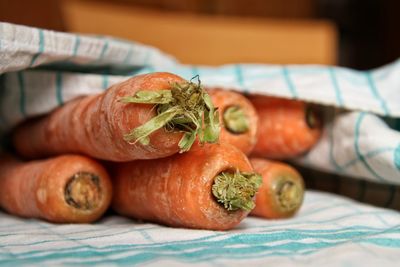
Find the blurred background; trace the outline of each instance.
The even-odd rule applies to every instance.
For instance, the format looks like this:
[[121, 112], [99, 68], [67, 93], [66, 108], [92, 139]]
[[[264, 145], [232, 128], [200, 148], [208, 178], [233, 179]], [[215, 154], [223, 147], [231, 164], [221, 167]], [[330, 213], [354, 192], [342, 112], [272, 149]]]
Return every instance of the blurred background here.
[[241, 62], [272, 63], [276, 64], [301, 63], [333, 64], [360, 69], [370, 69], [390, 62], [400, 57], [400, 35], [398, 34], [400, 25], [400, 0], [246, 0], [77, 0], [0, 0], [0, 20], [3, 21], [55, 30], [97, 34], [105, 34], [153, 45], [175, 56], [184, 63], [217, 65], [226, 63]]

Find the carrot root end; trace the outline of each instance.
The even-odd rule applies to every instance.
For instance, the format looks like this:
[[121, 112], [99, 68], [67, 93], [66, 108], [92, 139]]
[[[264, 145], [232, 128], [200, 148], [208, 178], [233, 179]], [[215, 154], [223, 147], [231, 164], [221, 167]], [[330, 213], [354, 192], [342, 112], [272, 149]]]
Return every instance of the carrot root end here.
[[80, 172], [73, 175], [67, 183], [65, 188], [64, 195], [66, 203], [71, 206], [77, 209], [82, 210], [92, 210], [96, 208], [99, 204], [101, 197], [101, 191], [99, 177], [91, 173], [85, 172]]
[[304, 194], [304, 190], [302, 186], [297, 182], [296, 182], [292, 180], [284, 179], [279, 182], [277, 187], [276, 194], [278, 199], [279, 207], [282, 211], [290, 212], [296, 210], [301, 206], [303, 199]]

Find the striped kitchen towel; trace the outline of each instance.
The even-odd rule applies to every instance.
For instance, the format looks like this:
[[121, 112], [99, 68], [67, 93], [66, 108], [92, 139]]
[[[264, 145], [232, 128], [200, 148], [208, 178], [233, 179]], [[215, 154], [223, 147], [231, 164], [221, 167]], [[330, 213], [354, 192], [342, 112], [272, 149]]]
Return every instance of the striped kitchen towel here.
[[400, 213], [357, 203], [345, 198], [330, 194], [308, 191], [303, 206], [296, 217], [286, 220], [266, 220], [248, 217], [235, 229], [225, 232], [172, 228], [134, 221], [116, 216], [108, 216], [95, 225], [58, 225], [35, 220], [18, 219], [0, 212], [0, 265], [9, 266], [121, 266], [135, 266], [139, 265], [152, 266], [282, 266], [319, 266], [342, 266], [363, 267], [374, 266], [397, 267], [400, 248]]
[[[367, 71], [357, 71], [339, 67], [308, 65], [288, 65], [238, 64], [215, 67], [182, 65], [173, 58], [154, 48], [139, 44], [102, 36], [88, 36], [50, 31], [5, 23], [0, 23], [0, 72], [1, 76], [0, 105], [0, 128], [7, 131], [24, 119], [46, 113], [67, 101], [84, 94], [92, 94], [101, 92], [110, 86], [133, 75], [157, 71], [169, 71], [188, 79], [199, 75], [203, 85], [234, 89], [249, 94], [263, 94], [303, 100], [325, 105], [325, 124], [323, 136], [318, 144], [305, 156], [296, 161], [312, 168], [384, 183], [400, 185], [400, 86], [400, 60], [375, 70]], [[391, 119], [392, 129], [382, 117]]]
[[[176, 60], [154, 48], [143, 45], [105, 37], [60, 33], [4, 23], [0, 23], [0, 126], [5, 132], [26, 118], [46, 113], [79, 95], [97, 93], [132, 75], [156, 71], [171, 71], [189, 79], [198, 74], [203, 84], [238, 90], [247, 93], [256, 93], [301, 99], [325, 105], [325, 128], [323, 137], [313, 150], [297, 161], [304, 165], [367, 179], [381, 183], [400, 184], [400, 143], [398, 118], [400, 114], [399, 88], [400, 82], [400, 61], [370, 72], [360, 72], [342, 68], [319, 66], [233, 65], [217, 67], [180, 65]], [[296, 217], [286, 220], [265, 220], [248, 217], [232, 231], [222, 232], [170, 228], [109, 215], [93, 225], [63, 225], [17, 218], [0, 212], [0, 265], [5, 266], [115, 266], [119, 265], [176, 266], [278, 266], [397, 266], [400, 247], [400, 212], [378, 208], [354, 202], [346, 198], [326, 193], [307, 191], [304, 204]]]

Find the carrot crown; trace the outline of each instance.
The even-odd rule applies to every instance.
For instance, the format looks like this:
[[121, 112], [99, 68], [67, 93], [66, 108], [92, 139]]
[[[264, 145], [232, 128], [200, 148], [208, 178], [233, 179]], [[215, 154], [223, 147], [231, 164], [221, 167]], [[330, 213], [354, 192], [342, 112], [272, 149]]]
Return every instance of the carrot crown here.
[[313, 107], [309, 105], [307, 105], [305, 111], [305, 120], [307, 125], [310, 129], [314, 129], [320, 127], [320, 121]]
[[124, 136], [126, 141], [135, 143], [139, 142], [144, 145], [148, 145], [150, 141], [149, 135], [155, 131], [163, 127], [168, 131], [180, 131], [185, 133], [179, 143], [180, 152], [185, 152], [189, 150], [197, 136], [201, 144], [208, 143], [214, 143], [218, 141], [220, 131], [218, 110], [213, 105], [210, 97], [200, 84], [200, 80], [196, 83], [192, 82], [193, 78], [190, 82], [176, 83], [171, 83], [171, 90], [145, 91], [139, 91], [133, 96], [126, 96], [121, 99], [122, 102], [127, 103], [155, 104], [158, 115], [142, 125], [134, 129], [129, 133]]
[[70, 179], [65, 188], [64, 195], [66, 201], [69, 205], [81, 210], [88, 210], [95, 209], [99, 204], [101, 197], [101, 189], [99, 183], [99, 177], [91, 173], [84, 172], [80, 172], [73, 175]]
[[284, 177], [275, 185], [277, 198], [278, 199], [279, 207], [282, 211], [291, 212], [289, 211], [297, 210], [301, 206], [303, 199], [304, 193], [304, 189], [300, 183], [290, 178]]
[[239, 106], [231, 106], [227, 108], [226, 108], [223, 113], [223, 120], [225, 128], [229, 131], [235, 134], [241, 134], [247, 132], [249, 129], [249, 122], [248, 118], [243, 110], [243, 108]]
[[229, 172], [222, 172], [215, 178], [214, 183], [212, 187], [212, 192], [214, 196], [218, 202], [223, 204], [225, 209], [229, 211], [234, 211], [240, 209], [251, 211], [255, 206], [254, 197], [258, 189], [261, 185], [262, 179], [260, 175], [256, 173], [249, 173], [237, 171], [233, 173]]

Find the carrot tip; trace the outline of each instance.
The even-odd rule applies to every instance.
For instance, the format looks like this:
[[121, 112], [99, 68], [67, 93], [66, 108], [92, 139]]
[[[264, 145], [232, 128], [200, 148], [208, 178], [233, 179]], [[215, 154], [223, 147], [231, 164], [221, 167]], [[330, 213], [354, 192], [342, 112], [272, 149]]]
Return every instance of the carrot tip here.
[[73, 175], [70, 179], [66, 185], [64, 193], [65, 200], [67, 204], [77, 209], [82, 210], [91, 210], [96, 208], [99, 204], [101, 197], [101, 191], [99, 177], [91, 173], [85, 172], [80, 172]]
[[222, 172], [215, 177], [214, 183], [212, 187], [212, 192], [214, 196], [218, 202], [223, 204], [225, 209], [229, 211], [234, 211], [240, 209], [248, 211], [252, 210], [255, 206], [254, 197], [256, 193], [262, 182], [262, 179], [260, 175], [255, 173], [246, 173], [237, 171], [233, 173], [229, 172]]
[[223, 114], [223, 119], [225, 128], [230, 132], [236, 134], [241, 134], [247, 132], [249, 129], [249, 120], [242, 108], [239, 106], [231, 106], [227, 108], [226, 108]]
[[305, 119], [307, 126], [311, 129], [318, 128], [320, 125], [320, 121], [316, 113], [312, 107], [308, 105], [306, 108], [305, 113]]
[[301, 206], [303, 199], [304, 194], [304, 190], [302, 186], [298, 183], [294, 181], [285, 179], [284, 180], [279, 182], [277, 188], [276, 192], [278, 199], [279, 207], [282, 211], [286, 211], [289, 212], [295, 210], [296, 210]]

